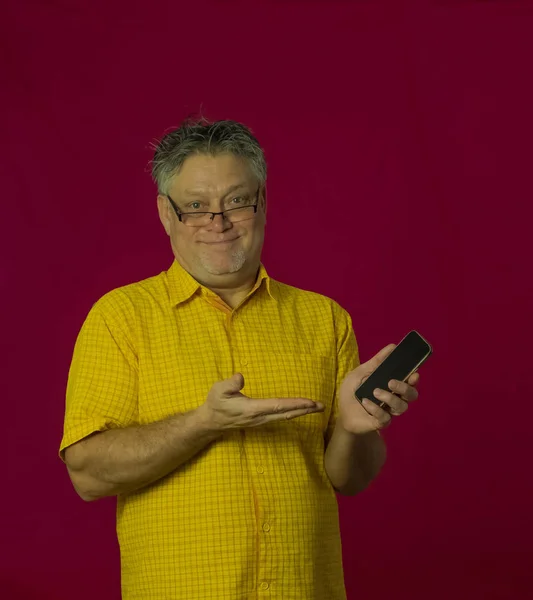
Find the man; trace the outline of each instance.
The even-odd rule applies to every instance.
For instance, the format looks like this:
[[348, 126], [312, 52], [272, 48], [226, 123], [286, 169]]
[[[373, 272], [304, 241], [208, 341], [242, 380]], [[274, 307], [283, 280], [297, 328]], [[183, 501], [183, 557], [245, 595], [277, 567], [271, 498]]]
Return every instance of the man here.
[[123, 599], [128, 600], [181, 600], [282, 598], [286, 600], [340, 600], [345, 598], [336, 493], [353, 495], [363, 490], [381, 469], [386, 449], [378, 431], [407, 409], [409, 402], [417, 398], [417, 375], [380, 393], [389, 410], [354, 399], [354, 390], [395, 346], [388, 346], [369, 362], [359, 366], [357, 346], [349, 315], [334, 300], [271, 280], [260, 260], [264, 236], [266, 209], [266, 163], [258, 142], [247, 128], [233, 121], [184, 122], [183, 126], [165, 136], [156, 149], [153, 165], [159, 215], [170, 241], [175, 259], [167, 272], [108, 292], [91, 309], [78, 335], [68, 379], [64, 437], [60, 449], [75, 488], [84, 501], [118, 495], [117, 528], [121, 551]]

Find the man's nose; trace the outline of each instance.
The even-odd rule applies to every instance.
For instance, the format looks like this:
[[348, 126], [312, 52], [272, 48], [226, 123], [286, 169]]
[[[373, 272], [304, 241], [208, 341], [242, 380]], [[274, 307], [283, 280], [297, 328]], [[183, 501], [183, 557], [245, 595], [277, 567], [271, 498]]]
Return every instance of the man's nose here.
[[212, 228], [217, 231], [224, 231], [228, 229], [232, 226], [231, 222], [225, 218], [223, 214], [215, 214], [212, 220]]

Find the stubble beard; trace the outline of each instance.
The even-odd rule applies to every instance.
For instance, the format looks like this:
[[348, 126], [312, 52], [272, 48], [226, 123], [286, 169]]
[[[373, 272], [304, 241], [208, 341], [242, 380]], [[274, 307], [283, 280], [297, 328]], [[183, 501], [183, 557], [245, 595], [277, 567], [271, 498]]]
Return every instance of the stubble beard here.
[[246, 254], [244, 250], [240, 249], [231, 252], [229, 255], [229, 260], [224, 260], [224, 264], [220, 264], [220, 262], [211, 258], [202, 255], [199, 257], [199, 261], [203, 269], [207, 272], [213, 275], [220, 275], [238, 272], [244, 265], [246, 261]]

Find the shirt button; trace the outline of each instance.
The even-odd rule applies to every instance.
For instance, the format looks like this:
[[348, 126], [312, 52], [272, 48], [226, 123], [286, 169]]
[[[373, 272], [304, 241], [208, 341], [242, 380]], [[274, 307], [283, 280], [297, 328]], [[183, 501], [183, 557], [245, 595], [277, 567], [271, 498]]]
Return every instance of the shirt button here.
[[270, 525], [267, 523], [266, 522], [263, 526], [263, 531], [268, 532], [270, 531]]
[[242, 365], [244, 367], [248, 365], [248, 361], [245, 359], [244, 358], [241, 362], [241, 367]]
[[261, 474], [265, 473], [264, 472], [264, 468], [262, 466], [258, 466], [260, 467], [257, 467], [257, 472]]
[[263, 581], [260, 586], [261, 589], [263, 590], [267, 590], [269, 588], [269, 584], [267, 582]]

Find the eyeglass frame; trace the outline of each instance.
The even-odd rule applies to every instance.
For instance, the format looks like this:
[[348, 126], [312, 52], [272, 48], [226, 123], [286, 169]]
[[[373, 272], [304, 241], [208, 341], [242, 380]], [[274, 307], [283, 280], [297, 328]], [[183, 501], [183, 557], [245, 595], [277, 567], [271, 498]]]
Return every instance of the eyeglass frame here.
[[255, 204], [251, 204], [245, 207], [237, 207], [229, 209], [219, 212], [208, 211], [192, 212], [181, 212], [179, 208], [169, 194], [165, 194], [172, 206], [180, 222], [183, 223], [182, 216], [191, 215], [193, 214], [198, 215], [206, 215], [210, 214], [211, 216], [210, 222], [213, 222], [215, 217], [218, 215], [222, 215], [223, 220], [225, 217], [225, 213], [244, 208], [254, 208], [254, 216], [257, 212], [259, 194], [261, 190], [261, 186], [259, 186], [255, 195]]

